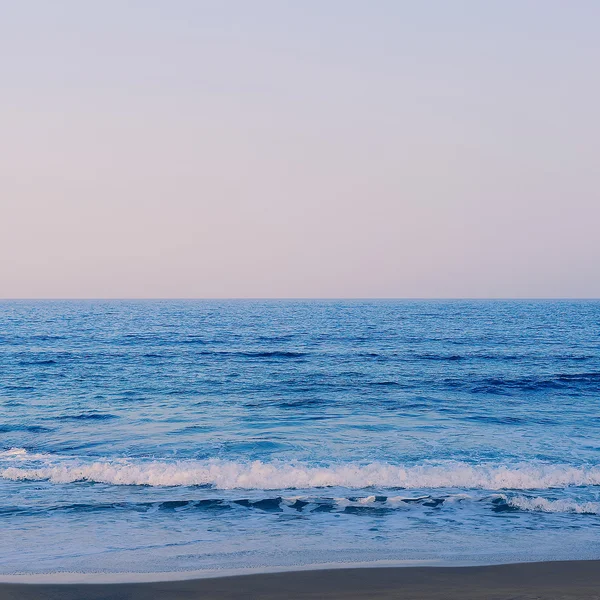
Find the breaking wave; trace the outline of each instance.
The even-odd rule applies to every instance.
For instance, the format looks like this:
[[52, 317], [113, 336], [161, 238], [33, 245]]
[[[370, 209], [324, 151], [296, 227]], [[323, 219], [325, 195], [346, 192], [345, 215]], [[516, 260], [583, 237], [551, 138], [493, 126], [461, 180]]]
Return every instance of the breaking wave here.
[[217, 489], [254, 489], [273, 490], [339, 487], [355, 489], [376, 488], [421, 489], [452, 488], [498, 490], [511, 489], [528, 490], [600, 485], [600, 466], [580, 466], [519, 463], [512, 465], [484, 464], [474, 465], [463, 462], [451, 461], [413, 465], [396, 465], [378, 462], [367, 464], [337, 464], [318, 466], [299, 463], [269, 462], [237, 462], [214, 459], [173, 461], [132, 459], [103, 459], [92, 461], [66, 456], [31, 454], [21, 448], [0, 453], [0, 478], [10, 480], [45, 480], [61, 484], [83, 481], [119, 485], [162, 486], [202, 486]]
[[585, 502], [578, 502], [566, 499], [552, 500], [540, 497], [531, 498], [527, 497], [517, 496], [507, 500], [507, 504], [512, 507], [519, 510], [539, 512], [556, 513], [596, 514], [600, 514], [600, 502], [595, 502], [591, 501]]
[[311, 514], [333, 513], [351, 515], [381, 516], [401, 512], [408, 516], [417, 511], [416, 518], [422, 518], [425, 511], [453, 511], [457, 517], [457, 511], [482, 509], [501, 513], [519, 511], [553, 513], [572, 513], [584, 515], [600, 515], [600, 503], [591, 501], [555, 500], [539, 497], [492, 495], [481, 496], [458, 493], [459, 494], [414, 496], [382, 495], [332, 497], [311, 495], [247, 497], [228, 498], [218, 497], [199, 499], [180, 499], [153, 501], [84, 502], [80, 503], [61, 502], [53, 505], [0, 506], [0, 517], [18, 514], [27, 515], [46, 515], [52, 513], [100, 513], [108, 511], [139, 513], [168, 513], [197, 512], [218, 514], [237, 510], [242, 517], [240, 510], [263, 513], [276, 513], [307, 516]]

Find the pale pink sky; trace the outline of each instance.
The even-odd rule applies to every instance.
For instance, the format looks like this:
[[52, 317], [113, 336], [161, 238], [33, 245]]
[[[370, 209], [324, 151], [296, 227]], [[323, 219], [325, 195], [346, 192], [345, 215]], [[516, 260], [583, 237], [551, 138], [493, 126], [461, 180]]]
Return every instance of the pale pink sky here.
[[0, 11], [0, 297], [600, 297], [600, 83], [598, 79], [600, 3], [520, 0], [425, 2], [308, 0], [302, 2], [160, 1], [24, 1], [4, 4]]

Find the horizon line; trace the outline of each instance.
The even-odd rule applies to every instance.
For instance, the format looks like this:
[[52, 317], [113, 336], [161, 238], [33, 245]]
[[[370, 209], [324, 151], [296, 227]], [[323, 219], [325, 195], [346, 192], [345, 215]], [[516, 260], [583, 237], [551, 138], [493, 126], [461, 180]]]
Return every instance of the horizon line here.
[[524, 296], [520, 297], [508, 296], [433, 296], [429, 297], [423, 296], [371, 296], [325, 296], [321, 297], [315, 296], [292, 296], [270, 297], [251, 296], [245, 297], [185, 297], [170, 296], [158, 297], [128, 296], [86, 297], [51, 297], [0, 297], [0, 302], [71, 301], [190, 301], [305, 301], [421, 301], [600, 301], [600, 297], [590, 296]]

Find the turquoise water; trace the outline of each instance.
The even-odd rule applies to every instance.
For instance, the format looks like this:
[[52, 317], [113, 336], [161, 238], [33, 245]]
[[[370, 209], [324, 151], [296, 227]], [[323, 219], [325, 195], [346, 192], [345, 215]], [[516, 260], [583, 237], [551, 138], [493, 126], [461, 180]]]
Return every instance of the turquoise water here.
[[20, 302], [0, 302], [0, 574], [69, 571], [141, 572], [304, 565], [337, 562], [427, 560], [444, 563], [475, 563], [600, 557], [600, 302], [400, 301], [68, 301]]

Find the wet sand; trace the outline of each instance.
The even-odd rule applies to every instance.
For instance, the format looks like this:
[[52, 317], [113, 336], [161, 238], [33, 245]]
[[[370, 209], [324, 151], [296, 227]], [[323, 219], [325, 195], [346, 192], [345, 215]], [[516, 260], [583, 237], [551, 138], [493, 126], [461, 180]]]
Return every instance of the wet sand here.
[[0, 583], [0, 600], [113, 600], [248, 599], [288, 599], [303, 598], [336, 599], [471, 600], [530, 599], [543, 600], [600, 599], [600, 561], [569, 561], [562, 562], [527, 563], [481, 567], [438, 567], [360, 568], [304, 571], [176, 581], [139, 583], [93, 584], [50, 584]]

